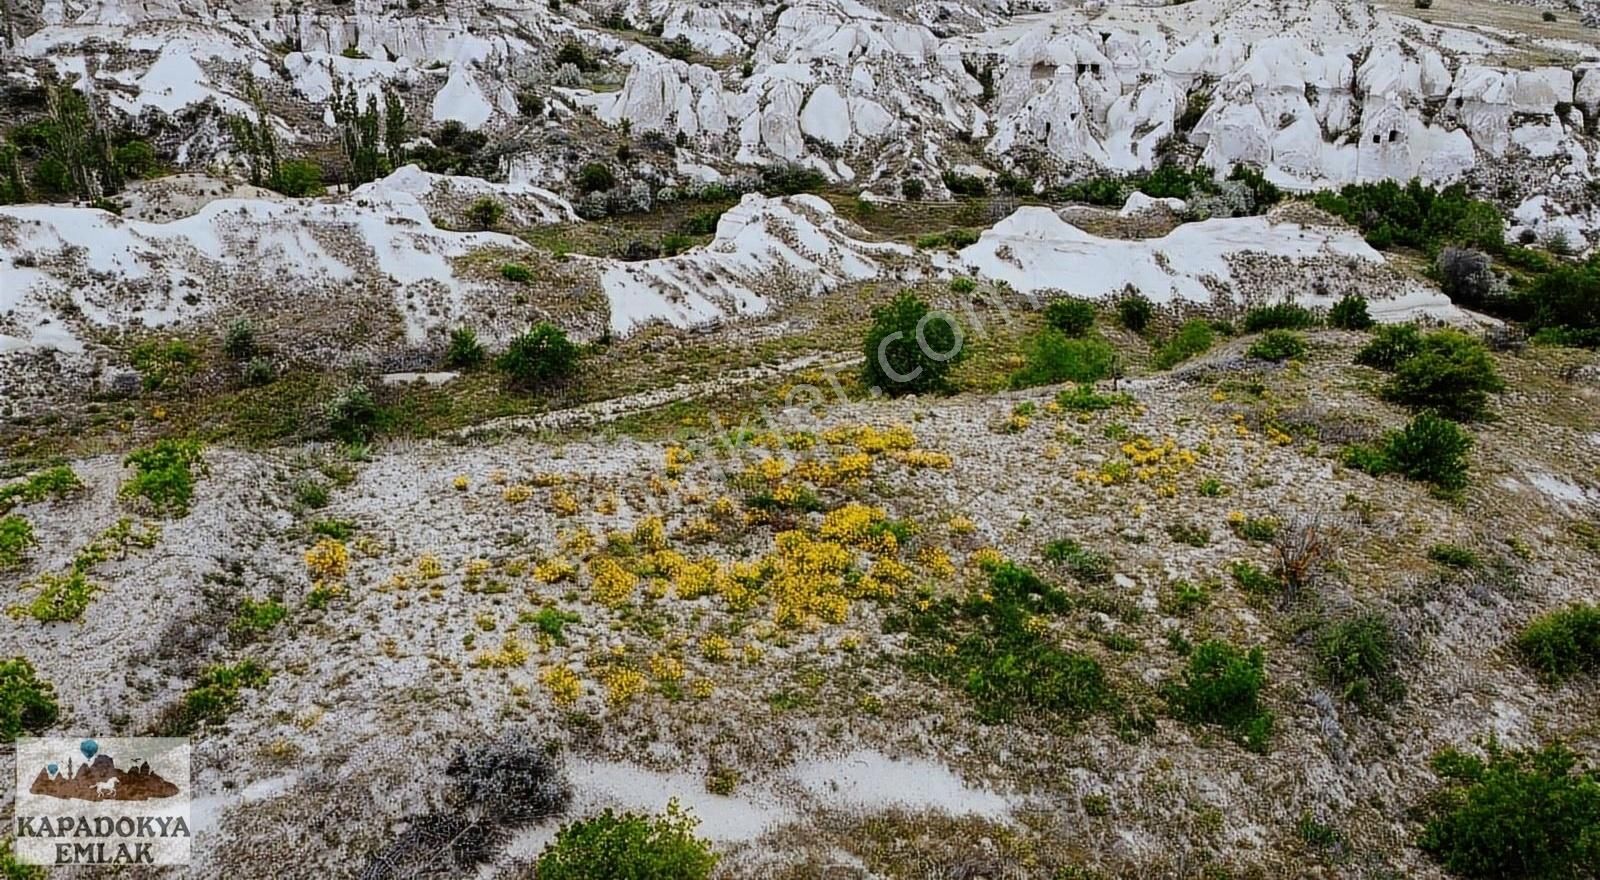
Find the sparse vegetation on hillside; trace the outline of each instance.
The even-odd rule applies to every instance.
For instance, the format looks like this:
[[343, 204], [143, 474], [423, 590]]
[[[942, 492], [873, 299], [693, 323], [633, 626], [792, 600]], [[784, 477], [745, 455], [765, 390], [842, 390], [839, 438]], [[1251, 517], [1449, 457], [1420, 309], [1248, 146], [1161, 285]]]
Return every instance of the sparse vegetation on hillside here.
[[11, 743], [24, 734], [39, 734], [54, 724], [61, 713], [51, 683], [39, 679], [31, 662], [21, 656], [0, 660], [0, 743]]

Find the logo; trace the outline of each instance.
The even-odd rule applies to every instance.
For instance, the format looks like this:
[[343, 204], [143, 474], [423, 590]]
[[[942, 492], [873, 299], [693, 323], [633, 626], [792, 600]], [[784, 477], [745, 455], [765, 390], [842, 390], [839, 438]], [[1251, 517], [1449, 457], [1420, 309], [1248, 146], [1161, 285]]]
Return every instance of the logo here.
[[111, 738], [105, 739], [27, 738], [17, 741], [16, 857], [24, 863], [40, 865], [91, 864], [187, 864], [190, 851], [190, 745], [185, 738]]

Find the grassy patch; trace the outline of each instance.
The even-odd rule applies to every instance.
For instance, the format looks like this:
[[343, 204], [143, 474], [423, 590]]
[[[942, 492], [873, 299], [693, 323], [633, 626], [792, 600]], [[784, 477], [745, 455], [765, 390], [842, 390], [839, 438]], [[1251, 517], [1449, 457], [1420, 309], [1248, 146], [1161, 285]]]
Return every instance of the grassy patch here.
[[927, 609], [896, 615], [886, 622], [886, 629], [909, 630], [918, 649], [911, 662], [913, 668], [961, 688], [974, 702], [979, 718], [988, 723], [1000, 723], [1033, 716], [1051, 719], [1078, 717], [1106, 707], [1112, 702], [1112, 691], [1098, 662], [1091, 657], [1059, 648], [1043, 633], [1037, 621], [1066, 612], [1072, 604], [1067, 596], [1026, 569], [1006, 562], [992, 569], [987, 590], [974, 592], [959, 600], [947, 597], [930, 600]]
[[124, 498], [140, 499], [157, 513], [183, 515], [192, 500], [197, 471], [203, 470], [200, 442], [192, 440], [162, 439], [150, 446], [130, 453], [124, 463], [134, 468], [134, 474], [125, 481], [120, 491]]
[[1518, 636], [1515, 645], [1526, 663], [1553, 680], [1562, 680], [1582, 672], [1600, 671], [1600, 606], [1578, 604], [1539, 616], [1529, 623]]
[[175, 735], [188, 735], [206, 726], [220, 725], [240, 706], [242, 691], [264, 687], [270, 679], [271, 673], [256, 661], [247, 659], [235, 664], [221, 664], [208, 668], [185, 695], [169, 719], [171, 733]]
[[1189, 722], [1221, 725], [1251, 751], [1266, 753], [1274, 724], [1274, 716], [1261, 703], [1261, 692], [1265, 685], [1265, 654], [1259, 646], [1246, 651], [1221, 641], [1211, 640], [1197, 645], [1189, 655], [1189, 662], [1179, 679], [1167, 687], [1167, 700], [1178, 715]]

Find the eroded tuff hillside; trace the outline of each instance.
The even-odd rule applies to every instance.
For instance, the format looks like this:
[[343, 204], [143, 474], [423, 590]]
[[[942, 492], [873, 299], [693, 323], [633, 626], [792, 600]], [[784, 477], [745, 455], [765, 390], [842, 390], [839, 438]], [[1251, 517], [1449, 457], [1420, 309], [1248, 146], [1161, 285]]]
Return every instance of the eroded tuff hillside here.
[[[116, 455], [75, 458], [57, 490], [12, 506], [35, 526], [0, 653], [23, 655], [58, 691], [64, 728], [124, 732], [195, 731], [199, 877], [278, 877], [285, 863], [310, 876], [523, 876], [560, 821], [460, 803], [451, 750], [554, 748], [572, 791], [568, 819], [612, 804], [657, 811], [673, 796], [699, 817], [728, 877], [955, 876], [1442, 876], [1416, 845], [1419, 811], [1439, 785], [1429, 756], [1491, 735], [1512, 748], [1564, 739], [1578, 752], [1600, 753], [1592, 678], [1554, 684], [1529, 669], [1511, 644], [1530, 617], [1594, 596], [1600, 424], [1593, 357], [1551, 348], [1494, 358], [1512, 391], [1495, 399], [1496, 420], [1474, 426], [1470, 489], [1453, 502], [1398, 477], [1371, 477], [1341, 463], [1339, 449], [1405, 423], [1405, 412], [1373, 398], [1381, 373], [1349, 364], [1365, 334], [1321, 330], [1302, 359], [1284, 366], [1243, 356], [1247, 341], [1228, 343], [1170, 373], [1149, 373], [1096, 396], [1061, 388], [892, 400], [862, 399], [853, 368], [758, 382], [745, 389], [770, 408], [765, 423], [713, 427], [725, 408], [710, 397], [674, 412], [681, 441], [571, 433], [540, 439], [503, 424], [461, 439], [379, 448], [353, 460], [336, 448], [201, 451], [188, 506], [154, 514], [126, 494], [131, 472]], [[1264, 737], [1186, 718], [1172, 689], [1198, 646], [1210, 640], [1264, 649]], [[1039, 640], [1085, 663], [1051, 702], [1031, 706], [999, 678], [987, 694], [968, 677], [1010, 649], [982, 609], [1007, 600], [1006, 561], [1037, 573], [1046, 596], [1005, 639]], [[1358, 690], [1329, 675], [1324, 633], [1375, 616], [1393, 633], [1392, 659]], [[1292, 590], [1269, 574], [1305, 535], [1322, 542]], [[435, 847], [453, 813], [489, 829], [469, 847]], [[187, 698], [222, 669], [235, 676], [218, 709]], [[813, 408], [784, 408], [799, 385], [844, 391]], [[47, 579], [91, 553], [81, 593]]]
[[[341, 168], [335, 124], [348, 93], [353, 113], [385, 94], [408, 119], [394, 134], [436, 161], [580, 196], [589, 214], [653, 202], [662, 192], [743, 179], [777, 163], [801, 163], [832, 179], [897, 196], [911, 179], [935, 194], [945, 191], [943, 172], [1012, 172], [1034, 187], [1093, 169], [1136, 171], [1175, 151], [1224, 172], [1237, 163], [1260, 165], [1274, 180], [1297, 189], [1385, 178], [1477, 179], [1509, 201], [1549, 195], [1553, 214], [1587, 217], [1600, 53], [1577, 12], [1481, 0], [1461, 0], [1418, 11], [1408, 3], [1201, 0], [1175, 5], [1104, 2], [982, 3], [873, 3], [815, 0], [789, 5], [657, 2], [463, 5], [431, 2], [189, 4], [13, 0], [4, 66], [15, 120], [25, 121], [44, 106], [38, 89], [49, 76], [88, 90], [104, 113], [131, 126], [179, 168], [244, 165], [251, 150], [227, 119], [242, 116], [273, 132], [284, 156], [310, 154], [325, 163], [327, 179], [370, 179], [355, 163]], [[581, 180], [581, 166], [596, 160], [616, 165], [610, 186]], [[618, 162], [613, 147], [643, 138], [647, 147]]]

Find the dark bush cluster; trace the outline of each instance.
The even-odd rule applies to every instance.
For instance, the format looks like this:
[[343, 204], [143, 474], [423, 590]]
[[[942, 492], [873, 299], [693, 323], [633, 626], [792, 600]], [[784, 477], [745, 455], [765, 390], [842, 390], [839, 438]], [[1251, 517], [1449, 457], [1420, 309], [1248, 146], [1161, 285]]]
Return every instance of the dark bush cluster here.
[[24, 734], [38, 734], [53, 725], [59, 716], [59, 709], [52, 684], [38, 678], [30, 661], [22, 656], [0, 660], [0, 743], [11, 743]]
[[1279, 362], [1303, 357], [1307, 350], [1307, 345], [1304, 337], [1299, 333], [1289, 330], [1269, 330], [1250, 345], [1246, 352], [1249, 357], [1261, 360]]
[[1327, 624], [1318, 635], [1315, 649], [1320, 673], [1324, 681], [1338, 690], [1342, 697], [1358, 705], [1369, 706], [1392, 702], [1404, 693], [1404, 685], [1399, 673], [1399, 643], [1391, 623], [1386, 617], [1376, 614], [1365, 614]]
[[1261, 693], [1266, 683], [1264, 652], [1259, 646], [1246, 651], [1222, 641], [1210, 640], [1195, 646], [1189, 656], [1188, 664], [1178, 680], [1167, 687], [1166, 698], [1180, 717], [1195, 723], [1217, 724], [1225, 728], [1250, 750], [1263, 753], [1267, 751], [1274, 722], [1273, 714], [1261, 703]]
[[1499, 210], [1491, 203], [1471, 198], [1461, 183], [1438, 190], [1415, 179], [1404, 185], [1391, 181], [1347, 185], [1337, 192], [1323, 191], [1314, 195], [1314, 202], [1320, 208], [1360, 228], [1371, 246], [1382, 249], [1398, 245], [1433, 253], [1446, 244], [1464, 245], [1490, 251], [1498, 250], [1503, 244], [1503, 223]]
[[1490, 742], [1484, 759], [1450, 749], [1435, 756], [1431, 764], [1445, 784], [1425, 807], [1430, 815], [1418, 844], [1453, 874], [1471, 878], [1529, 878], [1533, 880], [1578, 880], [1595, 877], [1600, 861], [1600, 773], [1581, 767], [1578, 757], [1560, 743], [1529, 751], [1510, 751]]
[[1092, 303], [1082, 300], [1067, 298], [1054, 299], [1046, 305], [1043, 311], [1044, 320], [1047, 325], [1069, 336], [1077, 337], [1082, 336], [1093, 328], [1096, 318], [1096, 308]]
[[947, 374], [963, 357], [959, 328], [952, 317], [932, 311], [925, 302], [908, 291], [902, 291], [889, 303], [873, 311], [873, 323], [864, 341], [863, 376], [868, 388], [879, 388], [891, 395], [943, 390], [948, 387]]
[[1246, 311], [1239, 324], [1245, 333], [1257, 333], [1273, 329], [1298, 330], [1314, 327], [1321, 323], [1319, 316], [1311, 310], [1291, 301], [1285, 301], [1252, 308]]
[[1072, 338], [1053, 328], [1047, 328], [1034, 335], [1025, 345], [1025, 365], [1009, 377], [1012, 388], [1023, 388], [1063, 382], [1091, 383], [1111, 376], [1116, 368], [1116, 352], [1109, 343], [1097, 336]]
[[1600, 605], [1578, 604], [1536, 617], [1521, 631], [1515, 644], [1522, 658], [1541, 673], [1554, 680], [1562, 680], [1580, 673], [1600, 670]]
[[543, 322], [514, 338], [496, 360], [495, 366], [506, 374], [508, 383], [513, 387], [524, 390], [532, 390], [548, 386], [566, 379], [575, 371], [580, 353], [578, 347], [570, 341], [563, 330], [547, 322]]
[[1391, 375], [1381, 391], [1383, 398], [1415, 410], [1432, 410], [1449, 418], [1465, 421], [1483, 418], [1487, 413], [1490, 394], [1503, 391], [1505, 386], [1497, 371], [1492, 357], [1482, 342], [1460, 331], [1447, 329], [1422, 334], [1408, 324], [1384, 328], [1356, 357], [1356, 362], [1389, 371]]
[[1377, 446], [1352, 446], [1345, 449], [1342, 456], [1345, 464], [1373, 474], [1396, 473], [1415, 481], [1429, 483], [1444, 494], [1454, 494], [1466, 486], [1468, 473], [1467, 455], [1473, 444], [1472, 436], [1455, 423], [1429, 412], [1424, 412], [1414, 417], [1403, 429], [1389, 433]]

